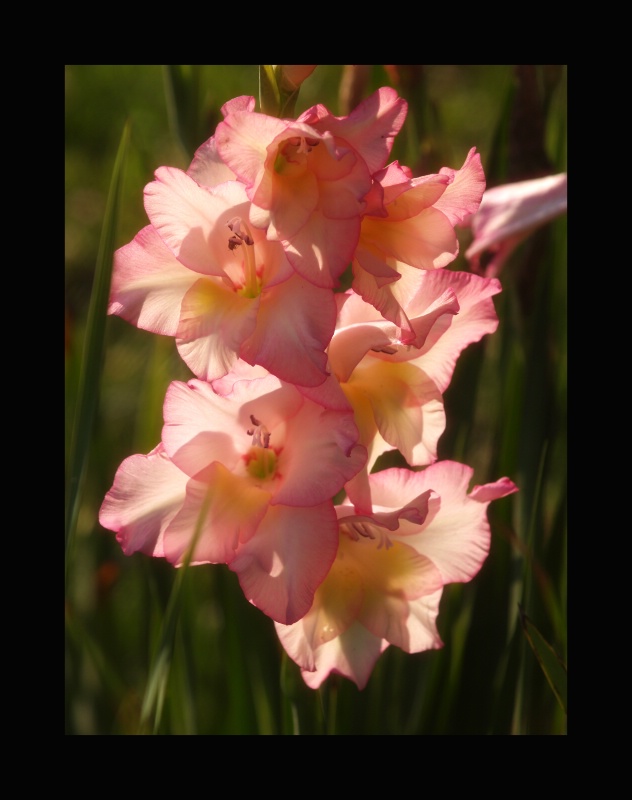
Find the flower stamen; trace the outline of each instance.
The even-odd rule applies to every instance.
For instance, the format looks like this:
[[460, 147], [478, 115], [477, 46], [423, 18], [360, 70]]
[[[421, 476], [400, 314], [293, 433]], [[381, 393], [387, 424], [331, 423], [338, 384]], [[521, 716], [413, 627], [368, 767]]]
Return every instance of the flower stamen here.
[[265, 448], [269, 448], [269, 444], [271, 435], [266, 426], [258, 420], [251, 413], [250, 419], [254, 427], [247, 430], [247, 434], [253, 437], [252, 442], [252, 446], [256, 446]]
[[232, 251], [243, 244], [247, 246], [244, 251], [244, 264], [245, 284], [242, 292], [249, 297], [256, 297], [259, 293], [259, 287], [256, 270], [256, 264], [254, 248], [254, 240], [247, 225], [241, 217], [235, 217], [226, 224], [232, 233], [228, 240], [228, 248]]
[[384, 529], [380, 526], [375, 525], [355, 520], [357, 521], [344, 523], [341, 528], [352, 540], [359, 541], [360, 537], [366, 538], [377, 542], [377, 550], [383, 548], [387, 550], [393, 546], [393, 543]]

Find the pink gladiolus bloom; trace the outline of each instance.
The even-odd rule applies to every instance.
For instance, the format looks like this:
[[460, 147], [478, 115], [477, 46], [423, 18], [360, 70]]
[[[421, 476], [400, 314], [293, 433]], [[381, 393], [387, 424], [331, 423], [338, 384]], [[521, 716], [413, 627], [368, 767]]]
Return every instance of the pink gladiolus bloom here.
[[386, 318], [400, 326], [404, 341], [412, 341], [412, 327], [404, 309], [415, 271], [440, 269], [451, 263], [460, 251], [454, 226], [478, 210], [485, 187], [485, 178], [479, 155], [473, 147], [460, 170], [442, 168], [438, 174], [412, 178], [410, 170], [394, 162], [374, 176], [375, 184], [370, 198], [375, 204], [369, 203], [362, 221], [360, 239], [353, 258], [353, 289]]
[[314, 286], [295, 273], [278, 243], [268, 241], [262, 231], [248, 225], [249, 205], [243, 184], [227, 179], [231, 173], [217, 157], [212, 143], [199, 149], [187, 173], [175, 168], [161, 167], [155, 173], [156, 180], [145, 187], [145, 206], [151, 223], [128, 244], [116, 251], [108, 313], [118, 315], [140, 328], [174, 338], [181, 357], [198, 378], [209, 381], [225, 375], [240, 357], [252, 365], [258, 364], [284, 380], [315, 386], [327, 377], [325, 349], [335, 326], [336, 307], [331, 291]]
[[236, 573], [247, 599], [269, 616], [286, 624], [297, 621], [310, 607], [315, 589], [324, 578], [336, 554], [338, 531], [332, 498], [364, 464], [367, 452], [357, 444], [357, 430], [351, 414], [327, 410], [306, 399], [293, 387], [270, 375], [262, 378], [236, 381], [225, 397], [215, 394], [209, 384], [198, 380], [171, 383], [165, 397], [162, 443], [147, 455], [132, 455], [121, 464], [99, 512], [101, 526], [116, 532], [117, 539], [126, 555], [139, 551], [181, 565], [193, 543], [191, 564], [225, 563]]
[[313, 106], [295, 120], [274, 118], [254, 111], [255, 98], [235, 98], [222, 107], [225, 118], [218, 126], [214, 137], [218, 154], [245, 185], [251, 202], [250, 221], [255, 227], [265, 229], [268, 240], [281, 242], [294, 269], [305, 278], [317, 286], [331, 288], [337, 286], [339, 277], [350, 262], [358, 240], [361, 218], [366, 206], [365, 198], [371, 189], [373, 173], [383, 168], [391, 151], [394, 138], [403, 125], [407, 110], [407, 103], [391, 88], [383, 87], [365, 100], [348, 117], [335, 117], [322, 105]]
[[336, 559], [326, 578], [316, 591], [312, 607], [301, 620], [289, 626], [275, 623], [277, 634], [288, 655], [299, 665], [305, 684], [316, 690], [332, 672], [347, 677], [361, 689], [365, 687], [379, 655], [391, 644], [412, 653], [443, 647], [436, 624], [443, 588], [446, 584], [469, 581], [478, 573], [489, 551], [491, 535], [486, 511], [490, 502], [516, 492], [517, 486], [507, 478], [467, 490], [474, 470], [456, 462], [442, 460], [420, 472], [397, 469], [389, 469], [369, 475], [375, 511], [366, 515], [356, 515], [352, 506], [344, 504], [336, 507], [340, 528], [339, 545]]
[[497, 330], [498, 320], [492, 297], [502, 290], [499, 282], [468, 273], [449, 270], [415, 270], [407, 282], [409, 294], [403, 306], [414, 337], [411, 344], [402, 344], [399, 327], [381, 317], [377, 310], [351, 291], [337, 297], [339, 308], [337, 327], [328, 349], [330, 376], [323, 384], [313, 389], [299, 387], [303, 393], [327, 407], [339, 409], [353, 408], [360, 433], [360, 443], [367, 448], [369, 455], [366, 468], [358, 473], [345, 487], [356, 507], [364, 511], [371, 508], [368, 474], [381, 454], [397, 448], [410, 466], [424, 466], [436, 460], [438, 440], [446, 428], [443, 394], [451, 381], [458, 356], [464, 348]]
[[[567, 173], [501, 185], [485, 192], [479, 210], [466, 223], [470, 225], [475, 238], [465, 253], [472, 270], [490, 277], [498, 275], [509, 257], [522, 241], [538, 228], [567, 211]], [[481, 257], [487, 253], [493, 256], [485, 268], [481, 269]]]

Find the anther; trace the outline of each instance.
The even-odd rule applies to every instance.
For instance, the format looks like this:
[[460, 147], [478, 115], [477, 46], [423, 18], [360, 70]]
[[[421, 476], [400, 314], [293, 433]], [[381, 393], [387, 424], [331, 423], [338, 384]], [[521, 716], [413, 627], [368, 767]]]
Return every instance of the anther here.
[[375, 352], [379, 352], [391, 355], [397, 353], [397, 349], [394, 347], [385, 345], [381, 347], [374, 347], [370, 349]]
[[242, 221], [239, 217], [235, 217], [227, 223], [227, 227], [232, 231], [233, 235], [228, 240], [228, 246], [231, 251], [242, 244], [250, 245], [250, 246], [254, 245], [254, 241], [250, 235], [244, 231], [241, 230]]
[[250, 419], [254, 427], [246, 431], [248, 435], [253, 436], [252, 445], [265, 448], [269, 448], [269, 445], [271, 434], [265, 425], [264, 425], [251, 414]]

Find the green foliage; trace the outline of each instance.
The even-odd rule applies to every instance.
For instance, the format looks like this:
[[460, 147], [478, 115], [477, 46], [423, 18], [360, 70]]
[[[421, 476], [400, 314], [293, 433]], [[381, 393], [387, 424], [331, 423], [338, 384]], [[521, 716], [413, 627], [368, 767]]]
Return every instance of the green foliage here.
[[[495, 299], [500, 322], [497, 332], [463, 352], [445, 396], [447, 428], [440, 442], [440, 456], [472, 465], [478, 485], [508, 475], [521, 491], [490, 505], [491, 553], [472, 583], [445, 587], [438, 623], [444, 649], [409, 655], [391, 646], [381, 657], [364, 691], [345, 679], [331, 677], [317, 692], [309, 689], [278, 643], [272, 621], [246, 602], [234, 574], [223, 565], [174, 569], [159, 559], [123, 555], [113, 534], [98, 526], [98, 509], [121, 461], [133, 453], [148, 452], [159, 442], [164, 393], [170, 380], [191, 378], [171, 340], [152, 335], [104, 314], [113, 250], [129, 241], [147, 222], [142, 203], [143, 188], [162, 163], [184, 168], [221, 118], [221, 106], [235, 95], [259, 95], [259, 65], [67, 65], [66, 70], [66, 385], [67, 489], [66, 730], [67, 735], [341, 735], [564, 735], [566, 731], [567, 446], [566, 425], [566, 218], [557, 219], [530, 237], [517, 249], [499, 276], [504, 290]], [[489, 185], [566, 171], [566, 67], [562, 65], [405, 65], [396, 71], [376, 64], [359, 71], [350, 90], [348, 67], [320, 64], [292, 99], [295, 115], [317, 102], [342, 115], [351, 96], [365, 96], [381, 85], [393, 85], [409, 101], [409, 116], [391, 157], [425, 175], [445, 166], [460, 167], [470, 147], [478, 147]], [[461, 254], [467, 249], [469, 232], [461, 230]], [[451, 268], [468, 269], [462, 254]]]

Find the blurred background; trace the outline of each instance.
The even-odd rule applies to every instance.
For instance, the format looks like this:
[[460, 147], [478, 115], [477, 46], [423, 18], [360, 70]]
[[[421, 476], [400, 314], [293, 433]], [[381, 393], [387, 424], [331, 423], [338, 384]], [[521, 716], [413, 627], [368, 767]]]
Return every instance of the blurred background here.
[[[90, 391], [94, 402], [75, 522], [66, 553], [65, 731], [67, 735], [366, 734], [399, 735], [566, 735], [566, 376], [566, 215], [538, 229], [520, 245], [498, 275], [504, 290], [494, 298], [500, 322], [498, 331], [462, 353], [445, 397], [447, 428], [440, 442], [440, 456], [471, 465], [478, 485], [506, 476], [518, 484], [520, 492], [489, 505], [492, 551], [473, 582], [445, 587], [438, 623], [444, 649], [409, 655], [391, 646], [380, 658], [364, 691], [346, 679], [330, 677], [317, 692], [307, 688], [278, 643], [272, 621], [246, 602], [235, 575], [222, 564], [189, 568], [177, 589], [177, 614], [171, 605], [178, 571], [160, 560], [137, 554], [126, 558], [112, 534], [99, 526], [97, 512], [123, 458], [149, 451], [160, 441], [163, 397], [170, 381], [193, 377], [178, 356], [173, 340], [138, 330], [118, 317], [106, 318]], [[196, 148], [214, 133], [224, 102], [239, 95], [258, 95], [258, 65], [65, 65], [65, 337], [67, 484], [85, 362], [86, 332], [116, 156], [125, 129], [127, 138], [111, 246], [125, 245], [146, 223], [142, 190], [161, 164], [187, 169]], [[422, 176], [445, 166], [459, 169], [473, 145], [480, 151], [488, 187], [566, 171], [567, 70], [558, 65], [319, 65], [301, 87], [295, 114], [319, 102], [341, 116], [380, 86], [391, 85], [409, 101], [409, 116], [390, 156]], [[171, 644], [158, 705], [142, 714], [157, 674], [156, 659], [168, 628]], [[461, 254], [449, 268], [466, 271], [470, 230], [461, 228]]]

